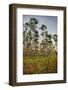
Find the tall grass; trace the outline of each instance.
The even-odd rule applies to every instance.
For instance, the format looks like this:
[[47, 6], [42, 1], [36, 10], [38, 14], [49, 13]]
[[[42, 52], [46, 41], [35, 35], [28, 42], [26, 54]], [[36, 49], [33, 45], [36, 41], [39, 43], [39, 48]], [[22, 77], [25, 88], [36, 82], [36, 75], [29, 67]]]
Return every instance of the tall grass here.
[[41, 56], [43, 55], [34, 55], [36, 56], [32, 55], [34, 56], [24, 56], [23, 59], [23, 74], [38, 74], [51, 73], [57, 73], [57, 55]]

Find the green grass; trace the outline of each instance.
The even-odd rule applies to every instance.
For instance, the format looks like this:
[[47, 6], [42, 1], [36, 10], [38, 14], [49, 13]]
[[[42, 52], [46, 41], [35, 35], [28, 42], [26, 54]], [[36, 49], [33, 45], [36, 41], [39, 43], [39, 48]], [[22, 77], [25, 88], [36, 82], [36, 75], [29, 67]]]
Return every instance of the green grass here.
[[57, 56], [55, 55], [51, 56], [53, 55], [47, 56], [40, 56], [37, 55], [33, 56], [24, 56], [23, 60], [24, 58], [23, 63], [23, 74], [38, 74], [51, 73], [57, 73]]

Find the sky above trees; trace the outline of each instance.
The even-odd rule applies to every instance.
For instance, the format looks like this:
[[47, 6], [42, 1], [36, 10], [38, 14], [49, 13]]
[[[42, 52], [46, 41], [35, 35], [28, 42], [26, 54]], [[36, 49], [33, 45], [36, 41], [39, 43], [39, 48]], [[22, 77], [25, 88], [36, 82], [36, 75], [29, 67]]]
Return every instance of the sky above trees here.
[[[38, 28], [43, 24], [45, 24], [47, 27], [47, 31], [51, 34], [57, 34], [57, 16], [43, 16], [31, 15], [24, 15], [23, 18], [23, 22], [25, 23], [29, 21], [31, 17], [32, 19], [33, 17], [37, 19], [39, 22], [37, 26]], [[38, 29], [38, 32], [41, 33], [41, 30]]]

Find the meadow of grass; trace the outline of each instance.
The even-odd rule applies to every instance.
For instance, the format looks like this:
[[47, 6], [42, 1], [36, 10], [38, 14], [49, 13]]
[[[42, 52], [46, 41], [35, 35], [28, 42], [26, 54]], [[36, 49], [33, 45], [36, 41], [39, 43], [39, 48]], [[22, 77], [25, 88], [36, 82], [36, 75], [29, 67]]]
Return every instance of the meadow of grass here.
[[23, 74], [27, 74], [25, 75], [30, 74], [39, 74], [52, 73], [57, 73], [57, 55], [44, 56], [42, 55], [34, 55], [36, 56], [32, 55], [34, 56], [24, 56], [23, 61]]

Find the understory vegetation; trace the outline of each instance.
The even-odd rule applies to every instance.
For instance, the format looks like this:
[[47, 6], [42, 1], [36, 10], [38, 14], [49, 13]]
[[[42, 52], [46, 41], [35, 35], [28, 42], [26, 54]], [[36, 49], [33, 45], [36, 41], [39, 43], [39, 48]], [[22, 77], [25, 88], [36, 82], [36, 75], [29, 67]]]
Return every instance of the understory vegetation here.
[[48, 57], [44, 56], [28, 56], [24, 57], [24, 68], [23, 66], [24, 70], [23, 68], [24, 72], [22, 73], [27, 74], [37, 74], [50, 73], [57, 73], [57, 59], [56, 55], [52, 55], [54, 56], [46, 56]]

